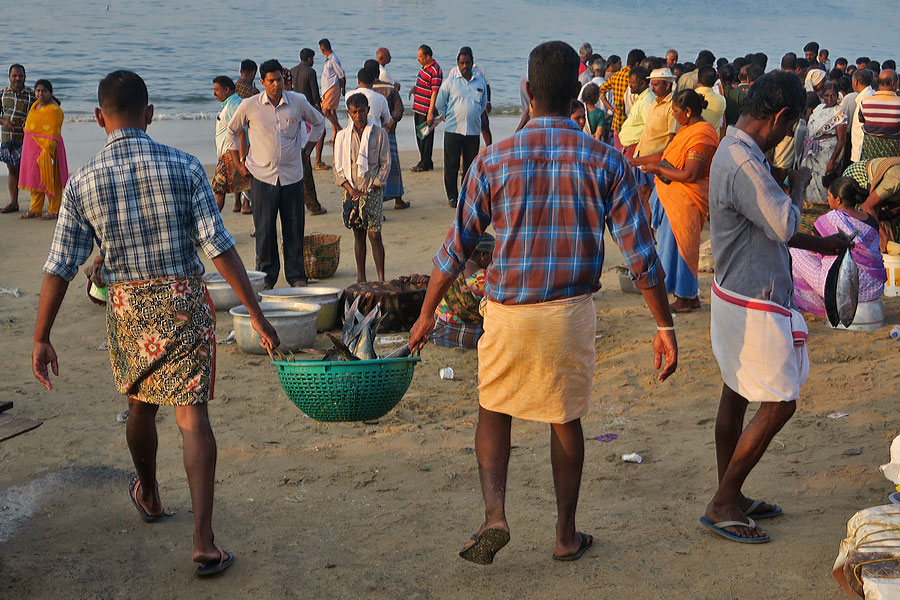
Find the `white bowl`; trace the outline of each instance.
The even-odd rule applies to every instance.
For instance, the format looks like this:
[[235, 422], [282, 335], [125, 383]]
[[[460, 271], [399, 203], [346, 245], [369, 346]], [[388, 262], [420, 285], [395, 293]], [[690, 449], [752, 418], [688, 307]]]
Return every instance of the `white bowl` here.
[[[203, 275], [203, 280], [206, 284], [211, 298], [216, 311], [225, 311], [242, 304], [237, 295], [221, 274], [214, 272]], [[260, 271], [246, 271], [253, 291], [258, 295], [265, 285], [265, 273]]]
[[884, 326], [885, 315], [882, 301], [880, 298], [874, 301], [858, 303], [856, 314], [850, 326], [846, 327], [839, 323], [834, 329], [852, 330], [861, 331], [869, 331], [877, 329]]
[[[265, 317], [274, 328], [280, 340], [279, 349], [284, 352], [291, 352], [304, 348], [312, 347], [315, 340], [317, 317], [320, 308], [319, 304], [303, 303], [286, 303], [260, 302], [259, 305]], [[229, 313], [233, 316], [233, 328], [235, 332], [237, 345], [242, 351], [252, 354], [267, 354], [260, 344], [260, 338], [252, 326], [248, 310], [245, 306], [241, 305], [231, 309]]]
[[319, 304], [321, 308], [318, 314], [317, 331], [324, 331], [335, 327], [338, 319], [339, 299], [343, 290], [339, 288], [319, 287], [304, 287], [292, 288], [279, 288], [261, 291], [259, 295], [264, 302], [281, 302], [285, 303], [308, 302]]

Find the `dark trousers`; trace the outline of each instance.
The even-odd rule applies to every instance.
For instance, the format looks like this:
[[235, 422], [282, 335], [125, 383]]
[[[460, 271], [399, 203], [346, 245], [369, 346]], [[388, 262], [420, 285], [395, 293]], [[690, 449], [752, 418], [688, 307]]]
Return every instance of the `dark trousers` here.
[[462, 158], [462, 177], [464, 177], [479, 150], [480, 135], [464, 135], [448, 132], [444, 132], [444, 185], [448, 200], [454, 200], [458, 198], [458, 187], [460, 164]]
[[277, 243], [276, 220], [280, 213], [282, 228], [285, 279], [289, 285], [307, 280], [304, 265], [303, 251], [305, 214], [303, 209], [304, 201], [303, 185], [299, 181], [286, 186], [268, 184], [253, 178], [251, 184], [252, 211], [256, 237], [256, 269], [266, 273], [265, 283], [274, 287], [279, 277], [280, 264]]
[[[420, 155], [419, 165], [429, 169], [433, 168], [433, 162], [432, 158], [434, 139], [434, 132], [432, 131], [429, 135], [421, 139], [416, 135], [417, 143]], [[426, 116], [418, 113], [414, 113], [414, 123], [417, 131], [419, 126], [427, 121]]]
[[313, 169], [311, 156], [303, 152], [302, 155], [303, 175], [304, 173], [303, 183], [305, 203], [306, 209], [313, 213], [321, 210], [321, 206], [318, 200], [313, 175]]

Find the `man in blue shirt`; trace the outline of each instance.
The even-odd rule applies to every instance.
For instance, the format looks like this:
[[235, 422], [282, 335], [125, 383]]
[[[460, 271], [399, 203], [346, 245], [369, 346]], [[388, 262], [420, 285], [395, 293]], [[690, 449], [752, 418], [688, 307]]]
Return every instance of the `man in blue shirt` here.
[[486, 107], [487, 101], [486, 83], [481, 75], [473, 73], [474, 60], [470, 49], [463, 48], [457, 56], [458, 73], [453, 73], [443, 82], [436, 98], [435, 109], [445, 120], [444, 143], [444, 184], [450, 206], [456, 209], [458, 193], [458, 174], [462, 157], [462, 176], [464, 176], [478, 152], [481, 129], [481, 116]]

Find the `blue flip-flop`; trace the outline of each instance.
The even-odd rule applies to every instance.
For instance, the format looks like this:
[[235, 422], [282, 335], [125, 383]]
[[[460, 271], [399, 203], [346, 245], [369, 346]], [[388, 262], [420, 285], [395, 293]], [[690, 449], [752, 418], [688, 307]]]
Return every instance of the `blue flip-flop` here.
[[892, 504], [900, 504], [900, 491], [895, 491], [889, 495], [889, 499]]
[[219, 549], [220, 555], [220, 560], [217, 562], [205, 563], [199, 563], [195, 571], [195, 574], [200, 577], [206, 577], [224, 571], [232, 565], [234, 561], [234, 557], [233, 553]]
[[754, 513], [757, 508], [766, 503], [760, 500], [755, 500], [744, 513], [745, 515], [754, 519], [755, 520], [766, 519], [779, 516], [784, 512], [780, 506], [775, 505], [775, 509], [766, 512]]
[[144, 522], [151, 523], [157, 521], [165, 516], [165, 509], [155, 516], [150, 514], [136, 501], [136, 489], [139, 482], [139, 478], [136, 474], [131, 480], [128, 488], [129, 498], [137, 510], [141, 518]]
[[700, 516], [700, 522], [714, 532], [734, 542], [756, 544], [768, 542], [771, 538], [768, 534], [757, 537], [742, 537], [727, 531], [723, 528], [734, 526], [743, 526], [751, 528], [755, 528], [756, 525], [753, 519], [748, 517], [748, 522], [728, 521], [713, 523], [704, 516]]

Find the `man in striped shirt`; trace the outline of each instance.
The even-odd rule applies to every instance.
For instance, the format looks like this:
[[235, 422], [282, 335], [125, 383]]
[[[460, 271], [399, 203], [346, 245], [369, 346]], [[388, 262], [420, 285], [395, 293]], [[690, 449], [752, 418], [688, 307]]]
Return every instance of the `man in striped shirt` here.
[[896, 72], [887, 68], [878, 74], [878, 91], [860, 102], [859, 120], [863, 125], [864, 134], [860, 160], [864, 160], [883, 157], [900, 156], [900, 98], [897, 94], [898, 77]]
[[568, 116], [571, 103], [578, 91], [578, 54], [567, 43], [543, 42], [530, 53], [527, 88], [534, 116], [516, 135], [490, 146], [476, 158], [463, 181], [455, 221], [437, 255], [421, 313], [410, 334], [410, 349], [421, 349], [435, 325], [434, 311], [490, 225], [496, 233], [496, 245], [485, 277], [484, 334], [479, 342], [479, 418], [475, 443], [485, 506], [485, 521], [459, 556], [479, 564], [491, 564], [495, 553], [509, 541], [509, 526], [504, 512], [512, 416], [550, 424], [552, 462], [558, 509], [554, 560], [578, 560], [592, 544], [592, 536], [576, 531], [575, 518], [584, 454], [584, 441], [580, 420], [588, 411], [595, 360], [596, 309], [591, 294], [599, 289], [603, 265], [603, 233], [606, 226], [621, 249], [636, 285], [640, 288], [658, 327], [653, 342], [656, 368], [667, 365], [657, 378], [664, 380], [676, 370], [677, 346], [665, 291], [664, 278], [629, 166], [622, 154], [581, 131]]
[[432, 155], [434, 138], [433, 131], [429, 131], [427, 135], [422, 136], [419, 132], [425, 122], [431, 127], [435, 114], [435, 103], [437, 95], [443, 80], [443, 73], [438, 63], [434, 60], [432, 49], [427, 45], [423, 44], [418, 48], [417, 59], [421, 67], [418, 74], [415, 87], [409, 91], [413, 101], [414, 122], [417, 136], [417, 143], [420, 154], [420, 161], [409, 169], [415, 172], [429, 171], [433, 169]]
[[[622, 150], [622, 146], [619, 140], [619, 133], [626, 118], [625, 109], [625, 94], [628, 89], [631, 69], [638, 65], [645, 57], [645, 53], [639, 49], [632, 49], [627, 56], [627, 66], [614, 73], [600, 87], [600, 99], [609, 111], [614, 111], [611, 127], [614, 145], [617, 149]], [[607, 92], [611, 90], [613, 94], [613, 103], [611, 104], [606, 97]]]

